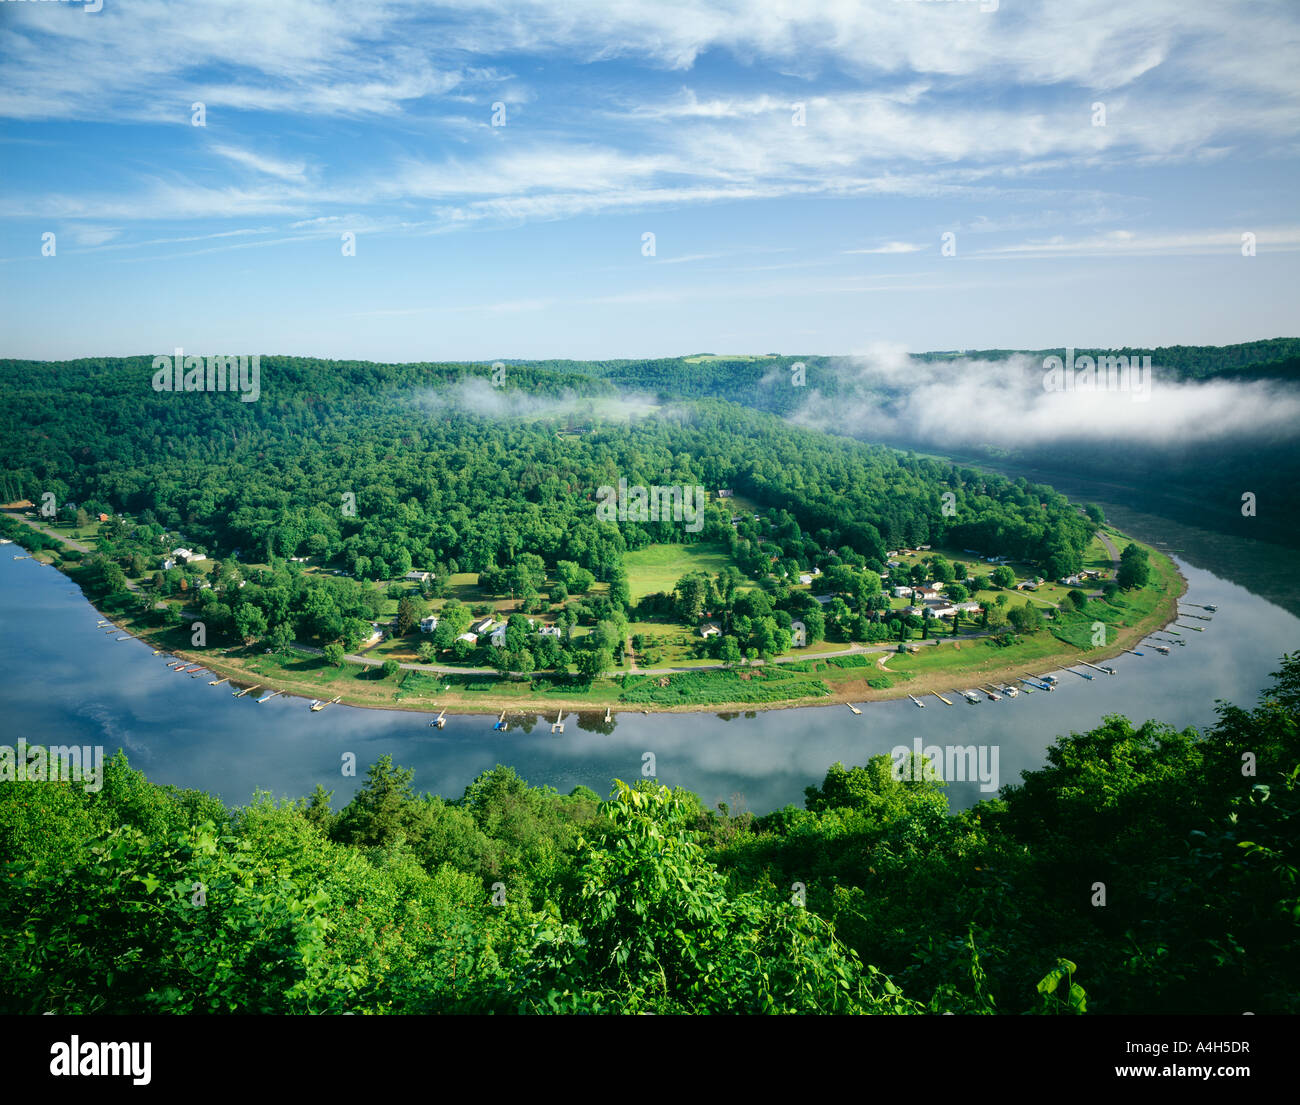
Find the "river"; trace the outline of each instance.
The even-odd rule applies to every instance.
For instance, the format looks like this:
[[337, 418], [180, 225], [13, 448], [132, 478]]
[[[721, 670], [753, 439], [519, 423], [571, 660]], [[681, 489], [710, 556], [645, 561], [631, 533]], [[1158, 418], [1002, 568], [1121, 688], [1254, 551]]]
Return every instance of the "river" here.
[[[245, 804], [258, 788], [277, 796], [304, 797], [319, 783], [333, 791], [335, 809], [347, 802], [370, 764], [385, 753], [414, 772], [415, 789], [455, 798], [477, 774], [499, 763], [511, 765], [529, 782], [567, 792], [581, 783], [605, 796], [614, 778], [640, 779], [651, 754], [657, 780], [697, 792], [705, 802], [761, 813], [803, 800], [804, 787], [819, 782], [834, 761], [856, 764], [919, 737], [926, 743], [997, 747], [1000, 783], [1018, 781], [1020, 772], [1042, 766], [1046, 748], [1057, 734], [1091, 729], [1107, 714], [1122, 713], [1137, 722], [1154, 717], [1180, 727], [1213, 723], [1215, 698], [1252, 706], [1282, 653], [1300, 648], [1300, 619], [1279, 606], [1178, 556], [1177, 563], [1190, 582], [1186, 602], [1219, 606], [1203, 632], [1183, 631], [1187, 644], [1164, 657], [1150, 650], [1109, 661], [1118, 673], [1089, 681], [1063, 671], [1058, 691], [970, 705], [957, 698], [950, 707], [931, 697], [923, 710], [904, 700], [865, 704], [859, 717], [842, 705], [737, 714], [616, 714], [611, 727], [599, 716], [567, 717], [564, 734], [550, 734], [550, 718], [496, 733], [488, 716], [449, 716], [445, 730], [431, 729], [428, 714], [332, 706], [312, 714], [303, 699], [280, 697], [264, 703], [171, 671], [140, 641], [123, 641], [95, 627], [100, 617], [72, 582], [49, 566], [0, 554], [0, 664], [6, 678], [0, 693], [1, 743], [103, 745], [106, 758], [121, 746], [134, 766], [158, 783], [207, 790], [231, 805]], [[986, 796], [976, 782], [951, 782], [951, 806], [961, 809]], [[346, 752], [356, 754], [356, 777], [340, 774]]]

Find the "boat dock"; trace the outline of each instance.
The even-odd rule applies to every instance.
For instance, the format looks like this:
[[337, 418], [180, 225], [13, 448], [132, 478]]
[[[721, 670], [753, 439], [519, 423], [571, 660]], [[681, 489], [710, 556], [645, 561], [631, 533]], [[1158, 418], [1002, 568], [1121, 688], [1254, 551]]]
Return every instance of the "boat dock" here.
[[953, 705], [952, 701], [946, 698], [937, 692], [931, 692], [941, 701], [950, 706]]
[[967, 700], [969, 704], [977, 704], [981, 701], [979, 695], [972, 690], [953, 691]]
[[1182, 628], [1191, 630], [1193, 631], [1202, 632], [1204, 631], [1204, 627], [1187, 626], [1180, 622], [1176, 622], [1175, 624]]
[[564, 725], [562, 719], [562, 710], [557, 713], [556, 721], [551, 725], [551, 734], [558, 734], [564, 732]]
[[312, 700], [309, 706], [309, 710], [312, 712], [318, 712], [324, 708], [325, 703], [320, 700]]
[[850, 711], [856, 715], [860, 715], [862, 711], [851, 703], [844, 703]]
[[916, 706], [920, 708], [924, 708], [925, 703], [915, 696], [909, 693], [908, 697], [909, 697]]
[[1105, 674], [1112, 675], [1116, 674], [1115, 669], [1108, 667], [1099, 666], [1085, 661], [1078, 661], [1083, 665]]
[[267, 701], [283, 693], [284, 692], [279, 691], [272, 691], [256, 701], [260, 704]]
[[242, 697], [260, 689], [260, 687], [255, 686], [246, 688], [245, 689], [233, 692], [234, 697]]
[[1139, 650], [1129, 648], [1122, 650], [1124, 651], [1138, 656], [1142, 656], [1145, 654]]
[[218, 686], [228, 681], [228, 677], [221, 677], [212, 681], [209, 681], [208, 685], [213, 686]]
[[508, 731], [508, 725], [505, 720], [507, 711], [503, 710], [499, 718], [493, 727], [494, 731]]
[[1083, 678], [1090, 681], [1094, 679], [1094, 676], [1085, 672], [1079, 671], [1073, 668], [1067, 668], [1066, 670]]
[[1000, 701], [1001, 697], [996, 688], [995, 688], [990, 684], [985, 684], [980, 687], [991, 701]]
[[444, 708], [435, 719], [430, 723], [431, 727], [435, 727], [441, 729], [445, 727], [446, 721], [445, 717], [446, 711]]

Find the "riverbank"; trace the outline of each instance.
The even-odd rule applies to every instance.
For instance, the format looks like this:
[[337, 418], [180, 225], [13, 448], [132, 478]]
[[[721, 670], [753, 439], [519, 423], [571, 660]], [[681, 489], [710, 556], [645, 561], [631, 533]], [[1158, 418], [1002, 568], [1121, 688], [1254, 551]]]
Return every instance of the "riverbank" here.
[[[1132, 625], [1112, 624], [1116, 636], [1106, 646], [1083, 650], [1056, 639], [1045, 629], [1000, 648], [986, 636], [918, 643], [918, 652], [904, 655], [890, 646], [860, 649], [863, 666], [840, 666], [835, 657], [785, 657], [783, 661], [716, 669], [714, 696], [700, 702], [696, 689], [709, 673], [647, 670], [599, 680], [585, 688], [540, 677], [512, 679], [407, 663], [396, 677], [378, 678], [378, 666], [333, 668], [319, 656], [293, 647], [288, 655], [269, 655], [255, 648], [195, 648], [186, 630], [149, 625], [149, 615], [103, 615], [115, 625], [154, 647], [238, 684], [308, 699], [339, 700], [347, 705], [373, 709], [493, 715], [500, 713], [611, 712], [621, 713], [746, 712], [858, 703], [950, 693], [986, 682], [1013, 682], [1026, 673], [1042, 673], [1086, 662], [1097, 664], [1121, 654], [1177, 618], [1177, 603], [1186, 590], [1186, 581], [1171, 560], [1149, 546], [1153, 580], [1138, 596], [1151, 592], [1152, 603]], [[656, 685], [651, 694], [665, 700], [680, 694], [686, 701], [645, 700], [647, 679]], [[59, 557], [46, 550], [35, 558], [59, 568]], [[642, 691], [637, 701], [627, 700], [629, 684]], [[736, 687], [736, 697], [728, 698], [725, 686]]]

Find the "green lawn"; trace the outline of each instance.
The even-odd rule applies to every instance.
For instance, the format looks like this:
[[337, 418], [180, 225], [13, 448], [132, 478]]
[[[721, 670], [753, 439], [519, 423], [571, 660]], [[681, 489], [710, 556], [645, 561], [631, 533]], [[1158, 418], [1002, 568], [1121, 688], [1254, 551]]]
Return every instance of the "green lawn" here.
[[703, 571], [714, 576], [731, 561], [723, 546], [717, 543], [698, 543], [689, 545], [675, 543], [671, 544], [653, 544], [625, 554], [624, 559], [631, 599], [635, 602], [647, 594], [658, 592], [671, 592], [680, 578], [691, 571]]

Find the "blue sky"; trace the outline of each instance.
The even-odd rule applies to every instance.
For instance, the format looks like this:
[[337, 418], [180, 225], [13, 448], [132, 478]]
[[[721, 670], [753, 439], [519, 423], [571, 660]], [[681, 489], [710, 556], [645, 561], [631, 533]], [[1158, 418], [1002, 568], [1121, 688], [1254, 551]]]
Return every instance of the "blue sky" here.
[[[1300, 123], [1300, 6], [1288, 1], [1188, 4], [1183, 0], [992, 1], [596, 0], [479, 3], [107, 0], [93, 13], [82, 3], [0, 1], [0, 290], [4, 304], [0, 355], [55, 358], [187, 351], [281, 353], [380, 360], [654, 356], [698, 352], [857, 353], [884, 343], [911, 349], [1220, 343], [1295, 334], [1300, 232], [1296, 182]], [[1256, 256], [1242, 256], [1242, 233], [1255, 234]], [[207, 125], [192, 126], [192, 103], [203, 102]], [[343, 233], [355, 234], [355, 256], [343, 256]], [[41, 256], [44, 234], [54, 233], [55, 256]], [[643, 255], [643, 234], [655, 234], [655, 256]]]

